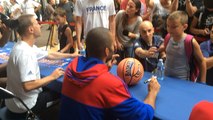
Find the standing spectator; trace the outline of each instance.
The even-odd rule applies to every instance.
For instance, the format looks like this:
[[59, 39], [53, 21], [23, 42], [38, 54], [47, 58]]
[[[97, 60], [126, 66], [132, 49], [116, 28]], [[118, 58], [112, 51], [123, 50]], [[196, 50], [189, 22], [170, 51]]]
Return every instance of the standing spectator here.
[[33, 14], [37, 20], [38, 16], [36, 14], [36, 12], [40, 10], [41, 6], [39, 3], [32, 0], [23, 0], [25, 1], [21, 4], [22, 14]]
[[[187, 13], [189, 18], [188, 22], [188, 26], [189, 26], [186, 30], [185, 32], [187, 33], [191, 33], [190, 30], [191, 23], [194, 15], [199, 9], [203, 7], [203, 3], [201, 2], [204, 0], [173, 0], [171, 11], [173, 11], [171, 12], [179, 10], [183, 11], [187, 11], [185, 12]], [[197, 38], [196, 39], [197, 41]]]
[[[9, 8], [9, 15], [11, 19], [16, 19], [20, 16], [22, 11], [21, 10], [21, 6], [15, 1], [17, 0], [10, 0], [11, 6]], [[16, 41], [18, 40], [18, 35], [15, 29], [13, 29], [12, 32], [11, 38], [9, 39]]]
[[120, 8], [121, 0], [114, 0], [115, 7], [116, 13], [120, 10]]
[[[108, 28], [112, 33], [114, 37], [115, 35], [115, 22], [114, 17], [116, 13], [115, 10], [114, 4], [114, 0], [77, 0], [75, 6], [75, 11], [74, 13], [76, 17], [76, 33], [78, 45], [79, 50], [80, 49], [83, 47], [81, 41], [82, 28], [84, 27], [84, 33], [83, 31], [84, 36], [83, 39], [87, 34], [90, 29], [98, 27], [103, 27]], [[116, 43], [114, 39], [114, 45], [116, 48]]]
[[[43, 21], [53, 21], [54, 19], [54, 14], [56, 6], [55, 1], [56, 0], [47, 0], [46, 8], [45, 6], [44, 9], [45, 7], [44, 13], [42, 19], [43, 17]], [[50, 24], [48, 30], [50, 30], [51, 34], [50, 32], [51, 35], [50, 38], [49, 38], [51, 42], [50, 45], [53, 46], [57, 45], [58, 44], [56, 40], [57, 40], [56, 36], [56, 32], [57, 28], [56, 24], [52, 23], [54, 24]]]
[[[52, 53], [48, 53], [47, 51], [43, 51], [35, 46], [34, 44], [37, 38], [41, 36], [40, 26], [34, 16], [30, 14], [31, 15], [26, 14], [19, 17], [18, 19], [19, 23], [17, 31], [21, 37], [21, 40], [17, 42], [14, 46], [9, 58], [7, 68], [7, 74], [8, 78], [7, 83], [7, 89], [13, 93], [18, 97], [23, 100], [26, 104], [33, 112], [37, 114], [46, 109], [47, 107], [47, 103], [54, 100], [59, 97], [52, 91], [46, 90], [42, 90], [42, 87], [55, 80], [65, 73], [61, 68], [58, 68], [54, 71], [48, 76], [40, 79], [40, 70], [38, 64], [38, 60], [46, 57], [49, 59], [59, 59], [78, 56], [75, 54], [64, 54], [56, 52]], [[12, 112], [17, 113], [24, 113], [27, 111], [23, 104], [15, 98], [13, 99], [9, 99], [5, 100], [6, 105], [8, 109]]]
[[76, 22], [75, 21], [74, 14], [73, 16], [74, 8], [74, 3], [72, 1], [66, 0], [60, 0], [60, 2], [58, 6], [59, 7], [65, 10], [66, 12], [66, 18], [68, 23], [71, 27], [72, 31], [74, 31], [75, 30], [73, 25], [69, 24], [72, 23]]
[[11, 4], [10, 4], [9, 0], [2, 0], [0, 1], [0, 5], [2, 8], [2, 12], [0, 12], [6, 15], [9, 16], [9, 8]]
[[72, 53], [74, 52], [74, 48], [73, 47], [74, 43], [72, 35], [73, 33], [66, 19], [66, 12], [65, 10], [61, 8], [57, 8], [55, 12], [55, 19], [58, 25], [59, 25], [58, 30], [58, 37], [60, 45], [60, 47], [59, 52], [66, 53]]
[[[38, 18], [37, 18], [37, 20], [42, 21], [43, 18], [42, 18], [42, 14], [44, 13], [42, 12], [45, 6], [46, 6], [46, 2], [44, 2], [44, 0], [32, 0], [40, 4], [40, 8], [36, 11], [35, 12]], [[45, 1], [46, 1], [46, 0]]]
[[127, 7], [125, 11], [123, 10], [119, 11], [116, 16], [116, 33], [117, 49], [119, 55], [121, 60], [117, 60], [120, 61], [125, 58], [129, 57], [133, 57], [134, 55], [133, 48], [133, 44], [135, 39], [139, 38], [139, 26], [142, 21], [142, 19], [140, 16], [140, 12], [141, 4], [139, 0], [129, 0]]
[[152, 23], [155, 29], [155, 34], [157, 35], [161, 35], [159, 36], [165, 37], [166, 33], [167, 35], [166, 26], [166, 21], [167, 17], [171, 11], [171, 1], [169, 0], [146, 0], [146, 2], [147, 8], [150, 13], [150, 17], [149, 19]]
[[22, 11], [21, 10], [21, 6], [15, 1], [17, 0], [10, 0], [11, 5], [9, 10], [10, 18], [12, 19], [16, 19], [20, 16]]
[[211, 0], [204, 0], [204, 9], [197, 12], [195, 14], [193, 18], [193, 20], [190, 27], [190, 32], [194, 34], [196, 37], [198, 41], [198, 42], [202, 42], [208, 40], [209, 38], [209, 32], [211, 28], [210, 28], [213, 24], [213, 1]]
[[[168, 18], [167, 21], [167, 28], [168, 32], [170, 35], [167, 45], [165, 49], [166, 53], [165, 70], [165, 75], [168, 76], [175, 77], [180, 79], [189, 80], [193, 80], [190, 78], [191, 74], [190, 65], [188, 62], [187, 53], [185, 44], [185, 40], [187, 36], [187, 35], [184, 31], [187, 29], [188, 25], [187, 26], [188, 20], [188, 16], [185, 12], [181, 11], [176, 11], [172, 13], [171, 13]], [[200, 73], [201, 78], [200, 78], [202, 83], [205, 83], [206, 81], [206, 63], [203, 56], [201, 51], [199, 45], [195, 39], [193, 37], [190, 42], [192, 46], [192, 51], [193, 51], [190, 58], [197, 61], [197, 66], [199, 67]]]
[[157, 95], [160, 89], [160, 85], [154, 77], [151, 78], [151, 81], [148, 86], [148, 94], [143, 103], [131, 96], [124, 82], [114, 75], [109, 72], [110, 65], [106, 63], [112, 63], [113, 59], [114, 59], [113, 54], [114, 51], [112, 34], [105, 28], [93, 28], [87, 35], [86, 40], [87, 52], [87, 56], [85, 57], [82, 56], [75, 59], [68, 65], [65, 75], [62, 87], [62, 93], [60, 117], [61, 120], [66, 120], [70, 119], [75, 120], [135, 120], [152, 120], [154, 115], [155, 103]]
[[153, 72], [152, 71], [157, 67], [158, 59], [161, 58], [165, 59], [165, 52], [163, 51], [164, 52], [159, 51], [159, 49], [163, 44], [163, 39], [162, 37], [157, 35], [153, 35], [154, 33], [154, 28], [151, 22], [149, 21], [143, 21], [140, 25], [139, 29], [141, 36], [141, 38], [137, 39], [134, 44], [135, 57], [141, 62], [143, 66], [145, 71]]
[[206, 82], [207, 84], [213, 86], [213, 81], [212, 77], [213, 73], [213, 27], [211, 27], [210, 34], [210, 39], [201, 43], [200, 46], [202, 52], [204, 57], [205, 57], [207, 69]]
[[203, 0], [173, 0], [171, 10], [172, 8], [172, 12], [175, 11], [179, 10], [184, 11], [186, 11], [187, 15], [188, 13], [189, 18], [192, 17], [193, 17], [193, 16], [197, 10], [203, 6], [202, 1]]
[[51, 20], [49, 21], [53, 20], [53, 15], [55, 11], [55, 0], [47, 0], [47, 2], [44, 12], [42, 19], [43, 17], [43, 21], [48, 21]]

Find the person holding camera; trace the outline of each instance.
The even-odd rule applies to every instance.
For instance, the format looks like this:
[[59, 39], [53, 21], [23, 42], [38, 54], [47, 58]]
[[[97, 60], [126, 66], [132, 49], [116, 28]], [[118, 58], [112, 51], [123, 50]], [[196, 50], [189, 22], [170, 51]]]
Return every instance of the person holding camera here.
[[161, 58], [165, 59], [166, 56], [164, 51], [160, 51], [161, 46], [162, 48], [163, 43], [163, 39], [161, 36], [157, 35], [153, 35], [154, 33], [154, 29], [153, 24], [149, 21], [144, 21], [140, 24], [139, 29], [141, 37], [135, 41], [134, 46], [134, 50], [136, 59], [137, 59], [143, 64], [144, 68], [145, 71], [152, 72], [157, 67], [158, 59]]
[[[1, 33], [0, 42], [0, 47], [2, 47], [6, 44], [9, 39], [11, 33], [9, 28], [4, 25], [1, 21], [0, 19], [0, 29]], [[6, 86], [6, 82], [7, 78], [6, 71], [7, 63], [2, 63], [4, 64], [0, 64], [0, 87], [4, 87]]]
[[141, 19], [140, 14], [141, 2], [138, 0], [130, 0], [128, 3], [128, 4], [125, 11], [123, 10], [119, 11], [116, 16], [116, 37], [117, 47], [117, 51], [120, 56], [120, 58], [118, 61], [118, 62], [125, 58], [129, 57], [133, 57], [134, 56], [133, 47], [133, 43], [135, 39], [139, 38], [139, 33], [138, 28], [141, 22], [142, 22], [142, 17]]
[[2, 22], [1, 18], [0, 20], [0, 35], [1, 33], [0, 38], [0, 47], [3, 47], [8, 41], [11, 34], [11, 31], [9, 27], [8, 27], [3, 23]]

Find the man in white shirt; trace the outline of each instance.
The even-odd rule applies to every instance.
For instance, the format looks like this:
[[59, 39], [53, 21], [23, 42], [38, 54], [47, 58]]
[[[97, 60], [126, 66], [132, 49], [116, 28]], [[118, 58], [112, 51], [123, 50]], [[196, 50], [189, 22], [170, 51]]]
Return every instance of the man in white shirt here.
[[[115, 22], [114, 18], [116, 13], [115, 12], [114, 1], [112, 0], [77, 0], [75, 4], [75, 7], [74, 14], [76, 17], [76, 33], [78, 44], [78, 48], [81, 49], [82, 49], [81, 37], [82, 31], [82, 25], [84, 28], [84, 36], [88, 35], [87, 34], [92, 28], [101, 27], [109, 28], [109, 29], [112, 33], [114, 37], [115, 35]], [[114, 45], [116, 48], [116, 43], [114, 39]]]
[[[50, 59], [58, 59], [79, 56], [76, 54], [64, 54], [56, 52], [57, 53], [50, 53], [49, 55], [47, 51], [43, 51], [36, 47], [34, 44], [36, 40], [41, 34], [40, 26], [34, 16], [35, 15], [27, 14], [19, 17], [18, 19], [19, 23], [17, 31], [21, 37], [21, 41], [19, 41], [15, 44], [8, 60], [7, 73], [8, 78], [7, 83], [7, 89], [12, 92], [17, 96], [20, 97], [33, 112], [38, 113], [46, 108], [48, 102], [52, 101], [51, 98], [55, 98], [47, 91], [42, 91], [42, 87], [46, 85], [50, 82], [55, 80], [65, 73], [62, 68], [58, 68], [48, 76], [40, 79], [40, 72], [38, 64], [38, 60], [42, 58], [46, 57]], [[18, 100], [14, 99], [9, 99], [5, 101], [7, 107], [11, 112], [18, 113], [25, 113], [27, 110]]]
[[17, 2], [16, 0], [10, 0], [11, 5], [9, 9], [10, 17], [10, 18], [14, 19], [17, 19], [21, 14], [21, 7]]
[[41, 4], [39, 4], [39, 3], [32, 0], [24, 0], [22, 4], [21, 3], [22, 14], [33, 14], [37, 20], [38, 16], [37, 17], [36, 12], [40, 10], [41, 8]]

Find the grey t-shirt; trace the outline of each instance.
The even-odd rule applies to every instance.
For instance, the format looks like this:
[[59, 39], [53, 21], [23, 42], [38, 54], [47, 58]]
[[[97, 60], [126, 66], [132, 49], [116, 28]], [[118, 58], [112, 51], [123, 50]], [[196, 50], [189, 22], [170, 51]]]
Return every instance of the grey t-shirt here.
[[137, 34], [138, 37], [136, 38], [139, 38], [139, 26], [142, 21], [142, 19], [139, 15], [136, 20], [133, 24], [127, 25], [126, 24], [125, 28], [122, 26], [123, 16], [125, 13], [125, 11], [123, 10], [121, 10], [117, 13], [116, 18], [116, 33], [120, 43], [126, 47], [134, 46], [133, 45], [133, 40], [130, 40], [132, 39], [128, 37], [124, 35], [123, 36], [123, 31], [126, 30], [135, 34]]
[[188, 80], [190, 75], [190, 71], [189, 64], [188, 65], [185, 49], [184, 42], [185, 38], [182, 38], [179, 42], [175, 42], [172, 37], [171, 37], [168, 43], [166, 50], [166, 54], [167, 58], [165, 64], [165, 75], [167, 76], [176, 77], [176, 78]]
[[67, 22], [70, 23], [70, 22], [74, 22], [74, 18], [73, 14], [74, 8], [74, 3], [73, 3], [70, 1], [64, 4], [59, 4], [59, 8], [60, 7], [66, 11]]

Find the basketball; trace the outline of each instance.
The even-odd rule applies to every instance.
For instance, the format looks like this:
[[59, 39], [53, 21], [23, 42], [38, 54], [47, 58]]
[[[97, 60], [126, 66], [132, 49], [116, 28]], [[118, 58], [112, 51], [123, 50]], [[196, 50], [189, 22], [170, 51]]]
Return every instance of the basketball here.
[[130, 86], [133, 85], [137, 84], [140, 81], [144, 74], [144, 70], [142, 65], [137, 59], [133, 58], [126, 58], [122, 60], [118, 65], [117, 70], [117, 74], [121, 79], [125, 81], [126, 84]]

